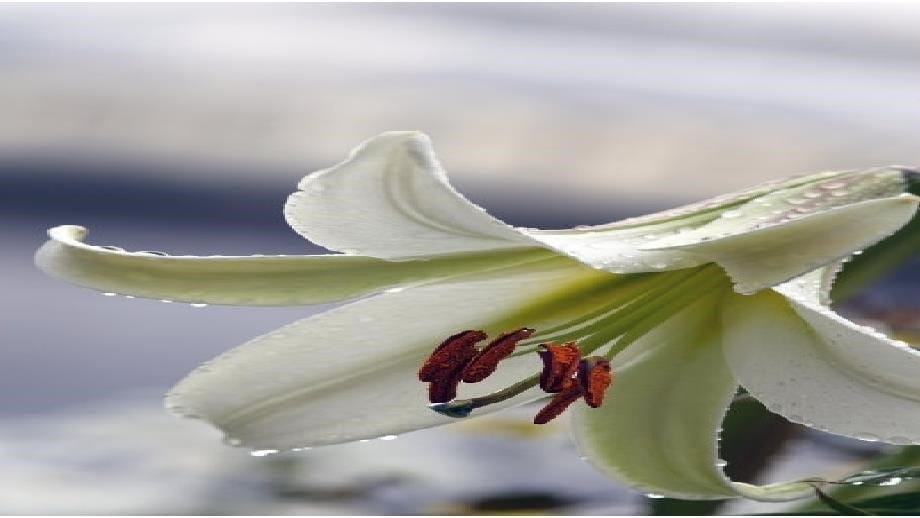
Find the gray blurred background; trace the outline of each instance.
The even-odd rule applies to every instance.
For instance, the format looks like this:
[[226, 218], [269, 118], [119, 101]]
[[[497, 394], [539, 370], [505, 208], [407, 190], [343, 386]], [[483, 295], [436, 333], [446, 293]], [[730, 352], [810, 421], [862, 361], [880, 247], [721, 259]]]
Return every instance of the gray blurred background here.
[[[198, 363], [252, 337], [323, 308], [202, 308], [100, 295], [43, 277], [30, 259], [51, 225], [78, 224], [89, 227], [93, 243], [185, 254], [315, 253], [320, 251], [286, 228], [280, 211], [285, 198], [304, 174], [339, 161], [359, 142], [386, 129], [416, 129], [429, 133], [457, 188], [504, 220], [523, 226], [554, 227], [599, 223], [700, 199], [774, 178], [820, 170], [920, 163], [920, 9], [907, 4], [869, 5], [542, 4], [26, 5], [0, 5], [0, 351], [0, 513], [367, 513], [472, 512], [490, 495], [519, 495], [527, 508], [578, 513], [644, 512], [645, 499], [599, 476], [578, 459], [561, 426], [538, 432], [525, 425], [529, 410], [472, 424], [413, 434], [391, 443], [349, 445], [293, 455], [257, 459], [219, 444], [217, 432], [161, 414], [159, 395]], [[838, 446], [806, 437], [802, 452], [775, 463], [777, 473], [823, 466], [838, 470], [862, 454], [859, 445]], [[917, 284], [898, 282], [898, 296], [916, 301]]]

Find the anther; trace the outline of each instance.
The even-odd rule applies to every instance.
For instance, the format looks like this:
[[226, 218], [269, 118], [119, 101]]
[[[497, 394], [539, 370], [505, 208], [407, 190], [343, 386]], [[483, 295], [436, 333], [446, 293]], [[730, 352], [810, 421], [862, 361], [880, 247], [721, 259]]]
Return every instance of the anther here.
[[472, 357], [476, 355], [477, 351], [474, 345], [478, 342], [484, 340], [487, 336], [483, 331], [473, 330], [467, 330], [449, 337], [440, 344], [431, 354], [421, 367], [418, 373], [419, 380], [425, 382], [433, 382], [458, 369], [463, 369]]
[[564, 390], [566, 384], [575, 374], [578, 368], [581, 353], [575, 342], [568, 342], [563, 344], [551, 343], [541, 345], [542, 350], [538, 352], [545, 365], [540, 376], [540, 388], [550, 393], [556, 393]]
[[605, 393], [612, 381], [611, 367], [609, 361], [605, 358], [597, 356], [582, 359], [579, 363], [577, 379], [584, 396], [585, 401], [591, 408], [597, 408], [602, 404]]
[[431, 381], [429, 385], [429, 403], [446, 403], [456, 398], [458, 386], [461, 380], [462, 374], [462, 369], [457, 369], [452, 372]]
[[558, 416], [583, 395], [581, 384], [571, 378], [564, 380], [561, 390], [552, 398], [550, 402], [537, 413], [533, 421], [534, 424], [545, 424]]
[[536, 330], [525, 327], [517, 330], [502, 334], [478, 352], [474, 358], [467, 364], [462, 373], [462, 381], [466, 383], [474, 383], [482, 381], [495, 372], [499, 363], [513, 352], [517, 343], [530, 337]]

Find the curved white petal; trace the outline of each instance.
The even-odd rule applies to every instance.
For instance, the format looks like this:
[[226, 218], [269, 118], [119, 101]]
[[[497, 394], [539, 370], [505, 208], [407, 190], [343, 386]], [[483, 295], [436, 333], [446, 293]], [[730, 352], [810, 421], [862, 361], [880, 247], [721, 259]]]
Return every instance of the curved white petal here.
[[737, 384], [724, 363], [716, 329], [717, 316], [714, 300], [699, 302], [673, 317], [617, 355], [613, 361], [614, 380], [601, 407], [593, 409], [579, 403], [574, 417], [576, 441], [587, 458], [602, 470], [645, 492], [686, 499], [727, 498], [736, 494], [718, 465], [718, 432], [725, 412], [737, 388]]
[[749, 297], [735, 296], [725, 307], [723, 324], [725, 336], [724, 347], [728, 362], [735, 376], [747, 390], [774, 411], [793, 421], [819, 429], [864, 440], [879, 440], [897, 444], [920, 443], [920, 354], [901, 342], [889, 339], [874, 330], [859, 326], [822, 307], [784, 298], [775, 292], [765, 291]]
[[349, 158], [337, 165], [305, 177], [299, 184], [300, 191], [290, 196], [284, 210], [286, 219], [293, 229], [312, 242], [333, 250], [388, 259], [400, 259], [426, 255], [504, 249], [536, 244], [466, 199], [450, 186], [426, 135], [416, 132], [388, 132], [368, 140], [352, 151]]
[[36, 264], [47, 273], [72, 283], [102, 291], [142, 297], [199, 303], [260, 305], [285, 305], [325, 303], [349, 299], [395, 286], [426, 283], [458, 275], [532, 261], [552, 256], [550, 252], [538, 249], [518, 249], [511, 251], [443, 256], [424, 261], [390, 262], [368, 257], [333, 255], [311, 256], [256, 256], [230, 257], [162, 256], [144, 252], [129, 252], [83, 243], [87, 230], [77, 226], [59, 226], [48, 231], [51, 238], [36, 254]]
[[[827, 172], [770, 183], [736, 193], [665, 212], [594, 227], [554, 231], [511, 228], [461, 196], [449, 184], [427, 137], [417, 132], [389, 132], [371, 139], [355, 149], [347, 160], [331, 168], [307, 176], [285, 206], [286, 219], [295, 230], [312, 241], [332, 249], [390, 259], [401, 259], [427, 255], [543, 245], [598, 269], [619, 273], [674, 270], [717, 261], [732, 277], [739, 292], [751, 292], [780, 283], [838, 259], [885, 236], [903, 225], [916, 208], [916, 199], [908, 195], [896, 197], [906, 189], [905, 169], [896, 167], [859, 171]], [[871, 219], [866, 212], [878, 209]]]
[[[800, 275], [841, 259], [890, 235], [908, 222], [916, 211], [920, 198], [910, 194], [901, 194], [896, 196], [859, 202], [818, 212], [760, 228], [752, 228], [739, 233], [728, 233], [727, 237], [707, 239], [695, 238], [686, 244], [665, 240], [649, 245], [657, 249], [678, 250], [693, 254], [705, 260], [718, 263], [734, 279], [736, 292], [749, 293], [781, 283]], [[713, 229], [700, 228], [709, 235]]]
[[[464, 329], [483, 329], [492, 334], [523, 326], [547, 328], [604, 304], [597, 296], [598, 285], [617, 276], [590, 269], [567, 258], [556, 258], [498, 273], [465, 277], [463, 282], [433, 284], [366, 299], [302, 320], [238, 347], [193, 372], [172, 390], [167, 403], [178, 413], [194, 414], [212, 423], [241, 444], [254, 448], [278, 449], [335, 443], [400, 433], [452, 421], [427, 408], [426, 387], [417, 380], [417, 371], [424, 358], [446, 337]], [[461, 386], [460, 398], [486, 394], [538, 372], [541, 364], [536, 354], [519, 356], [501, 363], [497, 373], [482, 383]], [[540, 396], [542, 392], [532, 390], [508, 401], [475, 411], [490, 411]]]
[[673, 317], [617, 355], [613, 362], [614, 379], [603, 405], [596, 410], [580, 404], [574, 414], [575, 435], [580, 449], [602, 470], [645, 492], [685, 499], [721, 499], [739, 495], [763, 501], [782, 501], [812, 496], [810, 484], [796, 481], [775, 483], [761, 486], [729, 481], [722, 471], [718, 457], [718, 437], [725, 412], [738, 386], [724, 359], [719, 326], [719, 293], [701, 300]]

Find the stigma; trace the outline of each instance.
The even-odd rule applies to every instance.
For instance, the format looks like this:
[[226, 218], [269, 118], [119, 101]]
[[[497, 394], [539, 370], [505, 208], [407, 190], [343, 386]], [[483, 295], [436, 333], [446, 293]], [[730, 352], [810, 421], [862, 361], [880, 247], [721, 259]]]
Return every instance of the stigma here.
[[429, 383], [429, 399], [432, 409], [446, 416], [457, 418], [468, 416], [474, 409], [509, 399], [537, 385], [543, 390], [553, 396], [534, 418], [534, 424], [545, 424], [562, 414], [570, 406], [582, 398], [589, 407], [598, 408], [603, 402], [604, 396], [613, 379], [610, 363], [606, 358], [597, 356], [584, 358], [576, 342], [557, 343], [551, 342], [540, 344], [536, 351], [543, 363], [542, 372], [502, 390], [478, 398], [456, 400], [459, 383], [477, 383], [484, 380], [496, 371], [501, 361], [513, 354], [517, 345], [535, 334], [535, 329], [524, 327], [501, 334], [479, 350], [476, 345], [488, 337], [482, 330], [467, 330], [450, 336], [437, 346], [419, 369], [418, 376], [420, 381]]

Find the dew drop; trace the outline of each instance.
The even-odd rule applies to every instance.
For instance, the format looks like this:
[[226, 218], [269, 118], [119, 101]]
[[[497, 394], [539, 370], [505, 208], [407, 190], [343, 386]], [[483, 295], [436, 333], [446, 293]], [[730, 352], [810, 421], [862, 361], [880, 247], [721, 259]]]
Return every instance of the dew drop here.
[[293, 448], [290, 450], [296, 452], [303, 451], [307, 451], [312, 449], [312, 447], [295, 447], [297, 448]]
[[251, 456], [256, 457], [263, 457], [274, 454], [280, 451], [276, 449], [264, 449], [262, 450], [252, 450], [250, 453]]
[[398, 293], [404, 291], [405, 288], [401, 287], [393, 287], [395, 288], [390, 288], [385, 290], [385, 293]]
[[860, 432], [855, 434], [854, 437], [860, 440], [874, 442], [881, 440], [878, 436], [870, 433], [864, 433]]
[[161, 299], [160, 302], [165, 303], [173, 303], [173, 301], [171, 300], [165, 299]]
[[117, 295], [116, 293], [112, 292], [105, 292], [101, 294], [107, 297], [113, 297]]
[[728, 465], [728, 461], [727, 461], [723, 459], [717, 459], [715, 466], [721, 468], [725, 467]]
[[126, 295], [125, 298], [130, 299], [135, 299], [136, 297], [132, 295]]
[[904, 480], [902, 479], [904, 478], [895, 476], [883, 481], [879, 482], [878, 485], [881, 486], [893, 486], [899, 484]]
[[858, 250], [851, 253], [855, 256], [863, 254], [863, 252], [862, 250]]
[[357, 442], [361, 443], [366, 443], [370, 442], [370, 439], [362, 439]]
[[379, 438], [379, 439], [383, 441], [390, 441], [395, 440], [399, 437], [396, 435], [386, 435]]
[[661, 499], [665, 498], [665, 496], [661, 494], [653, 493], [648, 493], [645, 495], [647, 498], [654, 499]]
[[191, 302], [190, 307], [195, 308], [203, 308], [208, 306], [208, 304], [204, 303], [192, 303]]

